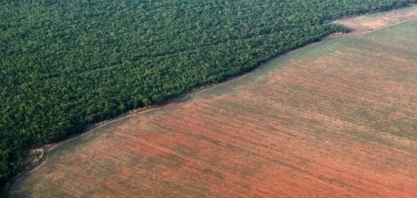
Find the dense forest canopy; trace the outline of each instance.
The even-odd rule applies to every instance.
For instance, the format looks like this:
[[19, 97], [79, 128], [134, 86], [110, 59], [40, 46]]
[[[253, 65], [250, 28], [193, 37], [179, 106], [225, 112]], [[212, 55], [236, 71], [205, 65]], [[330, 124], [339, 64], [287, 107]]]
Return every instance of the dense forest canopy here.
[[163, 102], [197, 87], [218, 82], [250, 70], [278, 55], [312, 42], [332, 33], [347, 31], [344, 27], [324, 23], [330, 20], [350, 15], [392, 9], [408, 5], [412, 0], [191, 0], [41, 0], [37, 1], [21, 0], [1, 0], [0, 17], [0, 185], [5, 185], [13, 175], [22, 170], [28, 149], [61, 140], [69, 135], [82, 132], [90, 125], [119, 115], [131, 109]]

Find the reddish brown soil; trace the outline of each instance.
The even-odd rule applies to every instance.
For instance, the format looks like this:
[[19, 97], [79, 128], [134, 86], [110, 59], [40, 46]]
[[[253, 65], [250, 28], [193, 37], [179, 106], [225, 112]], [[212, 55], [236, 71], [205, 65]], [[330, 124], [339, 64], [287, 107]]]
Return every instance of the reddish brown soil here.
[[194, 95], [187, 101], [170, 104], [156, 110], [136, 115], [100, 131], [88, 134], [51, 153], [45, 164], [25, 178], [12, 192], [13, 196], [55, 197], [365, 197], [417, 197], [417, 48], [417, 39], [410, 37], [417, 28], [407, 28], [417, 22], [400, 29], [404, 37], [386, 40], [385, 35], [372, 34], [346, 38], [335, 39], [283, 57], [279, 67], [267, 67], [243, 78]]

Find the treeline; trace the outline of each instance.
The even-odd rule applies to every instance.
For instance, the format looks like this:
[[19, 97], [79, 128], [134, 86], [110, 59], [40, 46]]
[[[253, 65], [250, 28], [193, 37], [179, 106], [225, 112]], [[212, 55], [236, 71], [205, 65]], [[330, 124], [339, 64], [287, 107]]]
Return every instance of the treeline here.
[[196, 87], [218, 82], [248, 71], [278, 55], [320, 39], [325, 36], [337, 32], [347, 32], [344, 27], [324, 23], [330, 20], [356, 14], [386, 10], [405, 6], [416, 1], [404, 0], [221, 0], [74, 0], [67, 1], [57, 0], [1, 0], [0, 15], [0, 185], [4, 186], [13, 176], [24, 168], [28, 149], [64, 139], [70, 135], [82, 132], [90, 125], [106, 119], [115, 117], [131, 109], [163, 102], [187, 92]]

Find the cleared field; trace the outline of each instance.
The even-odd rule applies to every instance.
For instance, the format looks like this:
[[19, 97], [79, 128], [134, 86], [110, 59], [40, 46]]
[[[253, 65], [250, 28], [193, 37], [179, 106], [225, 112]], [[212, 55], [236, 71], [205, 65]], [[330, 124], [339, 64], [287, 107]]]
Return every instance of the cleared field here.
[[358, 16], [356, 17], [338, 20], [334, 23], [342, 24], [349, 27], [355, 31], [359, 32], [370, 31], [381, 29], [399, 23], [415, 19], [417, 16], [417, 7], [416, 5], [401, 9], [397, 9], [381, 13], [371, 14]]
[[11, 193], [12, 197], [218, 197], [417, 197], [417, 111], [417, 20], [370, 33], [331, 39], [284, 56], [244, 77], [193, 95], [158, 109], [135, 115], [94, 130], [59, 147], [50, 153], [45, 164], [18, 181]]

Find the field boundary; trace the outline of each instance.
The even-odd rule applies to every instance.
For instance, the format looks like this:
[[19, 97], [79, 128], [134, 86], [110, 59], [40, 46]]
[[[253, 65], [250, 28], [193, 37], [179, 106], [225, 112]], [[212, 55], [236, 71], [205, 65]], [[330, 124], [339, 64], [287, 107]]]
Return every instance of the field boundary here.
[[[47, 161], [50, 154], [65, 144], [77, 140], [78, 138], [82, 138], [88, 135], [93, 131], [107, 126], [112, 123], [127, 119], [140, 114], [154, 111], [159, 109], [167, 105], [172, 103], [179, 102], [189, 97], [191, 97], [197, 94], [206, 92], [215, 88], [223, 86], [240, 79], [244, 78], [248, 75], [253, 73], [275, 62], [284, 55], [291, 54], [300, 50], [325, 42], [325, 41], [337, 38], [368, 34], [374, 32], [382, 30], [398, 25], [406, 23], [417, 20], [417, 18], [413, 18], [408, 20], [402, 21], [380, 28], [372, 30], [363, 31], [359, 30], [354, 30], [348, 33], [335, 35], [332, 35], [325, 37], [319, 41], [311, 43], [299, 48], [290, 51], [273, 58], [267, 62], [260, 65], [250, 71], [240, 75], [231, 78], [222, 82], [204, 86], [199, 88], [194, 89], [188, 93], [179, 96], [160, 105], [154, 105], [147, 107], [134, 109], [115, 118], [103, 121], [93, 125], [89, 127], [83, 132], [72, 137], [67, 138], [66, 140], [62, 141], [42, 147], [42, 152], [41, 157], [38, 164], [22, 172], [13, 178], [10, 184], [9, 189], [13, 189], [15, 185], [19, 184], [24, 177], [28, 175], [42, 167]], [[336, 20], [334, 24], [340, 24]], [[359, 17], [357, 16], [353, 16], [352, 18]], [[7, 194], [10, 192], [6, 192]]]

